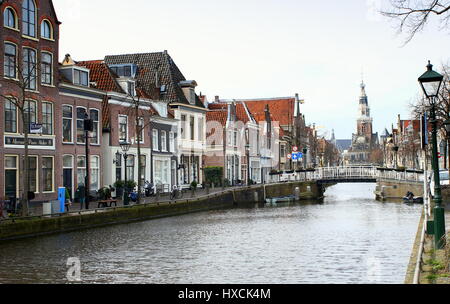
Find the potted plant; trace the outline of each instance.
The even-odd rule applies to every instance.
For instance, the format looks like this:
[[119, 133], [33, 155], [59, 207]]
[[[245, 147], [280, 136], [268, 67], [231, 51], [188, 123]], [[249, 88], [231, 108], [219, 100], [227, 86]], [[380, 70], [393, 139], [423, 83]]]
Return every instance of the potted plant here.
[[116, 188], [116, 197], [122, 197], [123, 195], [124, 188], [125, 184], [123, 180], [119, 180], [114, 183], [114, 187]]

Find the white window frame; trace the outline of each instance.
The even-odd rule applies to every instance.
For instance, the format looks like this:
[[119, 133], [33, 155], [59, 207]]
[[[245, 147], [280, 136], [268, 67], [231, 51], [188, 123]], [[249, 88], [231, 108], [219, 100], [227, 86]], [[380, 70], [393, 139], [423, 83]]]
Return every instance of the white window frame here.
[[[74, 139], [73, 141], [74, 135], [74, 131], [73, 124], [74, 118], [73, 111], [74, 105], [64, 104], [62, 106], [62, 140], [63, 144], [74, 144]], [[71, 109], [70, 127], [71, 133], [71, 137], [69, 142], [64, 142], [64, 120], [69, 120], [69, 118], [65, 118], [64, 115], [64, 107], [70, 107]]]
[[167, 132], [163, 130], [161, 132], [161, 151], [163, 152], [167, 152]]
[[[96, 111], [97, 113], [97, 120], [93, 120], [93, 122], [97, 127], [97, 135], [95, 139], [96, 139], [96, 143], [94, 143], [90, 142], [90, 145], [100, 145], [100, 110], [95, 108], [91, 108], [90, 110], [89, 108], [89, 116], [91, 119], [91, 111]], [[92, 131], [91, 133], [93, 133]]]
[[[41, 51], [41, 61], [40, 59], [41, 67], [41, 72], [40, 77], [41, 81], [41, 85], [46, 86], [53, 86], [54, 82], [53, 80], [54, 78], [53, 63], [54, 57], [52, 53], [47, 51]], [[42, 72], [43, 74], [43, 69], [42, 65], [43, 61], [42, 60], [42, 56], [45, 55], [43, 54], [50, 55], [51, 60], [50, 65], [50, 83], [47, 83], [43, 81]]]
[[159, 130], [157, 129], [153, 129], [152, 132], [152, 147], [153, 151], [159, 151]]
[[175, 133], [171, 131], [170, 133], [169, 131], [169, 151], [167, 152], [173, 152], [171, 153], [175, 152]]
[[54, 115], [54, 111], [55, 107], [54, 108], [54, 103], [49, 101], [42, 101], [41, 106], [41, 111], [42, 121], [42, 125], [44, 121], [44, 105], [50, 105], [51, 109], [51, 130], [50, 134], [43, 134], [46, 135], [54, 135], [55, 133]]
[[[78, 109], [84, 109], [86, 114], [88, 113], [88, 109], [86, 107], [82, 106], [77, 106], [76, 108], [75, 127], [76, 133], [75, 135], [76, 139], [76, 143], [82, 145], [86, 144], [85, 143], [85, 141], [83, 142], [79, 142], [78, 139], [78, 121], [81, 120], [83, 121], [83, 135], [84, 133], [84, 118], [83, 120], [78, 118]], [[86, 140], [86, 138], [84, 137], [85, 139], [83, 140]]]
[[140, 136], [139, 135], [137, 139], [140, 139], [140, 143], [143, 144], [145, 143], [145, 121], [143, 117], [139, 117], [141, 118], [138, 118], [139, 126], [138, 128], [141, 128], [142, 125], [141, 133]]
[[[42, 156], [41, 158], [42, 165], [43, 167], [44, 162], [43, 159], [46, 158], [50, 158], [52, 161], [52, 187], [51, 191], [46, 191], [44, 188], [45, 186], [43, 182], [43, 192], [41, 193], [54, 193], [55, 191], [55, 163], [54, 156]], [[45, 181], [44, 175], [43, 177], [43, 181]], [[42, 172], [44, 168], [42, 167]]]
[[[118, 117], [118, 137], [119, 143], [126, 142], [128, 142], [129, 133], [128, 126], [128, 116], [126, 115], [119, 114]], [[120, 120], [121, 118], [125, 118], [126, 124], [126, 137], [125, 142], [122, 138], [121, 140], [121, 131], [120, 127], [121, 125]]]

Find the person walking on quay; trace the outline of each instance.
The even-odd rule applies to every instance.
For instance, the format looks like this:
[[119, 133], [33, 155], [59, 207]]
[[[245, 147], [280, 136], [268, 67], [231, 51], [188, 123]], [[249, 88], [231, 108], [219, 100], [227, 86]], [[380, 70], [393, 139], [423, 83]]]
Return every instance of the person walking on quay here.
[[80, 210], [82, 210], [85, 202], [85, 186], [83, 184], [79, 184], [75, 194], [76, 199], [80, 202]]
[[68, 188], [66, 188], [65, 195], [65, 204], [66, 212], [69, 212], [70, 211], [70, 207], [72, 203], [71, 200], [70, 194]]

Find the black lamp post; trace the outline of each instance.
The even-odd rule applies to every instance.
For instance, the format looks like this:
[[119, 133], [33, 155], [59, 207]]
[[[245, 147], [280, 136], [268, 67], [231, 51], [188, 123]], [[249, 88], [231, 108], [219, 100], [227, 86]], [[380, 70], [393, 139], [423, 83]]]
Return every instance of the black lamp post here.
[[93, 132], [93, 120], [89, 118], [88, 114], [86, 112], [83, 123], [83, 124], [85, 135], [85, 155], [86, 165], [85, 186], [85, 205], [86, 209], [89, 209], [90, 195], [90, 159], [89, 152], [90, 154], [89, 148], [90, 140], [89, 132]]
[[121, 148], [124, 153], [123, 158], [124, 158], [125, 166], [125, 177], [124, 196], [123, 201], [124, 205], [129, 205], [128, 191], [127, 174], [127, 162], [128, 154], [127, 154], [131, 146], [131, 144], [125, 141], [120, 143]]
[[431, 108], [432, 139], [433, 149], [433, 164], [435, 188], [435, 193], [434, 200], [435, 204], [434, 213], [434, 225], [435, 247], [437, 249], [442, 249], [444, 246], [444, 241], [443, 237], [445, 234], [445, 220], [444, 209], [442, 206], [442, 200], [440, 182], [438, 157], [437, 144], [437, 129], [436, 108], [436, 104], [441, 85], [443, 80], [443, 76], [433, 70], [433, 65], [429, 62], [427, 66], [427, 71], [418, 80], [420, 83], [424, 93], [430, 102]]

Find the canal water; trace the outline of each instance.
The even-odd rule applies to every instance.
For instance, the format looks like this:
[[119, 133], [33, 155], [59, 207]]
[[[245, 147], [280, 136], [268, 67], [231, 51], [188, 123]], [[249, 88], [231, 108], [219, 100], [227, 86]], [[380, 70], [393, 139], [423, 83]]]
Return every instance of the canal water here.
[[301, 203], [274, 207], [257, 207], [222, 210], [88, 230], [16, 241], [0, 244], [0, 283], [67, 283], [68, 258], [78, 258], [81, 266], [81, 279], [83, 283], [232, 283], [253, 283], [257, 284], [276, 283], [403, 283], [421, 213], [421, 206], [390, 202], [381, 203], [374, 200], [375, 184], [341, 184], [328, 188], [324, 202]]

